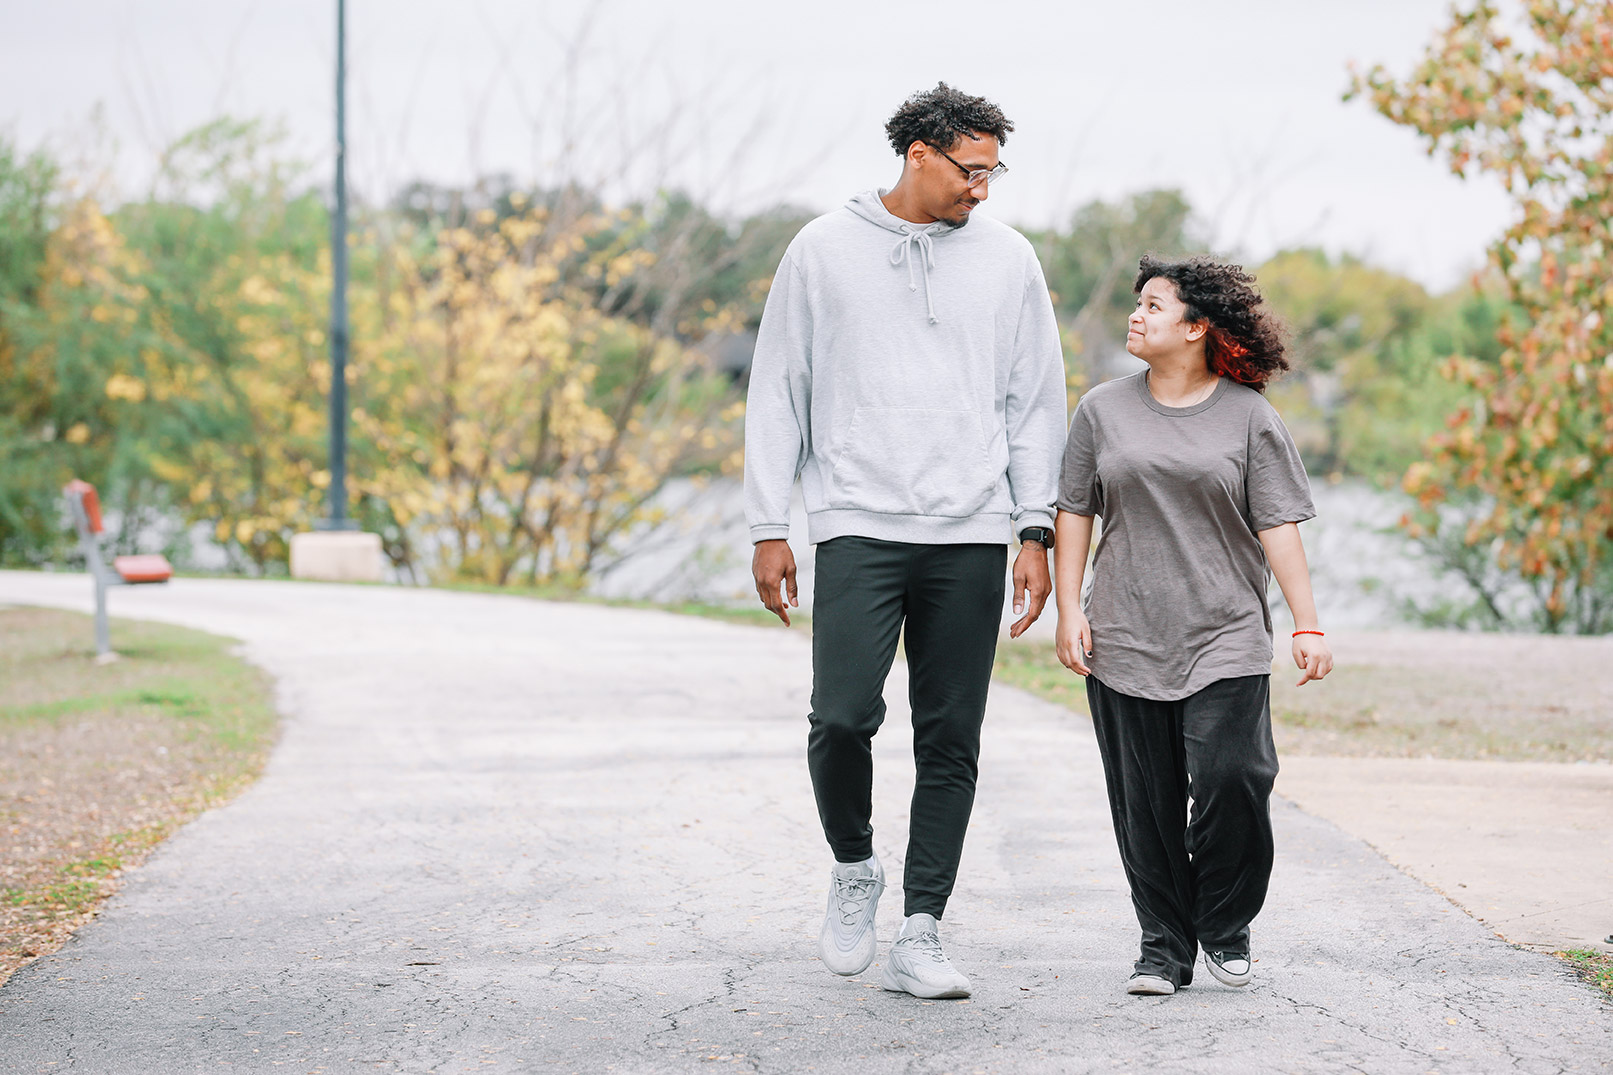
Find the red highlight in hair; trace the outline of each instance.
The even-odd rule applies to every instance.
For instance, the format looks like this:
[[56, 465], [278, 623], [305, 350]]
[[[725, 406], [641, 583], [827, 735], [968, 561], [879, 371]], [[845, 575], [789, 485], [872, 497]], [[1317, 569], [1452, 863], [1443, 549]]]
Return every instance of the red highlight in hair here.
[[1265, 372], [1248, 360], [1251, 352], [1225, 331], [1212, 325], [1206, 333], [1206, 357], [1211, 370], [1219, 375], [1229, 377], [1242, 384], [1259, 386], [1265, 382]]

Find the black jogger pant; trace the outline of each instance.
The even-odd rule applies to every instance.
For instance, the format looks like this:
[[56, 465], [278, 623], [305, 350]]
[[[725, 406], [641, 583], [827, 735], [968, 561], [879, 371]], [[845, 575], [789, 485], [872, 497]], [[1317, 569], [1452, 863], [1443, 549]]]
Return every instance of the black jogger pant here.
[[1184, 699], [1166, 702], [1123, 695], [1088, 675], [1087, 692], [1106, 780], [1118, 846], [1143, 935], [1136, 972], [1161, 976], [1180, 986], [1191, 982], [1198, 945], [1208, 950], [1248, 951], [1248, 927], [1263, 905], [1273, 864], [1273, 839], [1268, 802], [1278, 768], [1270, 721], [1269, 674], [1219, 680]]
[[886, 715], [883, 690], [905, 622], [916, 775], [904, 876], [905, 914], [929, 913], [941, 919], [954, 883], [974, 796], [980, 735], [1005, 593], [1005, 545], [929, 545], [842, 536], [817, 545], [812, 616], [814, 673], [807, 757], [823, 829], [838, 862], [863, 861], [872, 855], [872, 739]]

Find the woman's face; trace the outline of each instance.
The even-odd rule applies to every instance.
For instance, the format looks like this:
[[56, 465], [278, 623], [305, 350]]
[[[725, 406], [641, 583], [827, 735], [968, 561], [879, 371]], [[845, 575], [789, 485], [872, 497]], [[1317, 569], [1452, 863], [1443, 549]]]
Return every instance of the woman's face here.
[[1194, 341], [1202, 338], [1205, 326], [1184, 321], [1185, 305], [1179, 298], [1174, 284], [1163, 277], [1155, 277], [1146, 283], [1138, 296], [1136, 307], [1128, 320], [1127, 351], [1134, 356], [1149, 361], [1183, 352]]

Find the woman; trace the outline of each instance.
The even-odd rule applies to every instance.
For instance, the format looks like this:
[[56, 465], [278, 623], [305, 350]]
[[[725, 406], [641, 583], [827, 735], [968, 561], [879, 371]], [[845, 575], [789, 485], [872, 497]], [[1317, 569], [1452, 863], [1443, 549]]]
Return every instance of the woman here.
[[1175, 261], [1141, 259], [1126, 347], [1149, 368], [1087, 391], [1072, 418], [1061, 477], [1055, 547], [1089, 549], [1095, 515], [1104, 517], [1084, 611], [1080, 602], [1085, 564], [1078, 554], [1056, 558], [1057, 650], [1062, 664], [1085, 678], [1121, 856], [1143, 935], [1128, 993], [1164, 996], [1191, 982], [1198, 947], [1211, 974], [1226, 985], [1245, 985], [1252, 970], [1248, 927], [1264, 901], [1274, 858], [1268, 802], [1277, 769], [1268, 708], [1273, 626], [1265, 598], [1270, 568], [1296, 621], [1291, 649], [1303, 683], [1327, 676], [1333, 659], [1318, 623], [1298, 523], [1315, 516], [1300, 455], [1280, 418], [1261, 393], [1269, 379], [1288, 367], [1277, 325], [1242, 268], [1201, 257]]

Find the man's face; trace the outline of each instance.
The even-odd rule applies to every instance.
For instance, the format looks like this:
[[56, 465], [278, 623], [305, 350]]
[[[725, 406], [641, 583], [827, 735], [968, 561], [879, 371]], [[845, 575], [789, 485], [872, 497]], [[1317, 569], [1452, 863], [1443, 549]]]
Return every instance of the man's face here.
[[960, 228], [967, 223], [974, 207], [988, 198], [988, 185], [984, 178], [970, 186], [967, 172], [988, 172], [999, 163], [999, 142], [990, 135], [973, 134], [961, 137], [943, 151], [925, 143], [916, 143], [909, 149], [909, 159], [914, 170], [923, 210], [936, 219]]

